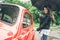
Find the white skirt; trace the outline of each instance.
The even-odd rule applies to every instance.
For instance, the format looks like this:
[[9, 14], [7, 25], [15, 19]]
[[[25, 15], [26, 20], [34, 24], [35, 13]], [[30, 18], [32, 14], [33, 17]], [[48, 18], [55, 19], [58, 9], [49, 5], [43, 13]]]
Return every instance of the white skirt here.
[[43, 34], [48, 35], [49, 35], [50, 31], [50, 29], [42, 29], [40, 33], [40, 36], [43, 36]]

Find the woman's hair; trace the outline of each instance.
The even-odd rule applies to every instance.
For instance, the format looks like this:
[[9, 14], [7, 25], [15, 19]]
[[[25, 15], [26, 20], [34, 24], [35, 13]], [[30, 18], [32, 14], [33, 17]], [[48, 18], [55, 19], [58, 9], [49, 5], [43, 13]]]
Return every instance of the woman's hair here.
[[53, 16], [54, 16], [52, 12], [51, 6], [47, 5], [43, 5], [45, 6], [43, 7], [48, 9], [48, 13], [52, 19], [54, 19]]
[[50, 6], [46, 5], [43, 6], [43, 7], [48, 9], [48, 14], [50, 14], [51, 8]]

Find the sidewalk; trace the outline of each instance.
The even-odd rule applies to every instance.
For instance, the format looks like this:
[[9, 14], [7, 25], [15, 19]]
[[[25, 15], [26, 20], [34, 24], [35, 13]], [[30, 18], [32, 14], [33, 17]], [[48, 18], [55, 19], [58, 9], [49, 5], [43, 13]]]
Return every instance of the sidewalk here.
[[49, 39], [52, 40], [52, 39], [56, 40], [60, 40], [60, 29], [52, 29], [49, 35]]
[[[60, 29], [52, 29], [49, 35], [48, 40], [60, 40]], [[35, 40], [40, 40], [40, 35], [38, 31], [36, 31]]]

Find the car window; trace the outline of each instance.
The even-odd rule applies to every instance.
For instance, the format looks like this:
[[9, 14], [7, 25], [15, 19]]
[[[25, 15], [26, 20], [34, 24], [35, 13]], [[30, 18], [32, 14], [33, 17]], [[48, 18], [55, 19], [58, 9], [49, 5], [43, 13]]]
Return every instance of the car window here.
[[19, 12], [19, 8], [17, 6], [9, 5], [4, 5], [0, 4], [0, 20], [4, 21], [8, 23], [12, 23], [11, 24], [16, 22], [17, 17]]
[[23, 28], [29, 27], [31, 24], [31, 17], [27, 12], [24, 16], [23, 23]]

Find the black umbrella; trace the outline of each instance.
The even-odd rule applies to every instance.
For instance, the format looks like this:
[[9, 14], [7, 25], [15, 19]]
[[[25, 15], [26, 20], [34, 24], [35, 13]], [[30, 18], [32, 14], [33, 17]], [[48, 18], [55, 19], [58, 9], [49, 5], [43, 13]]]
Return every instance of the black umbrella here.
[[52, 9], [52, 10], [56, 11], [60, 11], [60, 0], [31, 0], [33, 6], [37, 7], [38, 9], [43, 10], [43, 6], [45, 5]]

